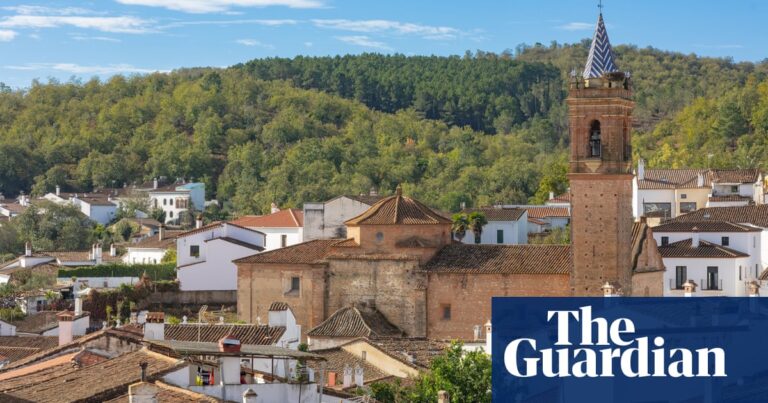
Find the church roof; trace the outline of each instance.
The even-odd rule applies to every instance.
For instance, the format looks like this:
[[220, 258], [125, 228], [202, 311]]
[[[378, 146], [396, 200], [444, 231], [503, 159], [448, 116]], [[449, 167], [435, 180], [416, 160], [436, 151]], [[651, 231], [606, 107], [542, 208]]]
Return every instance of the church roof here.
[[411, 224], [450, 224], [451, 220], [439, 214], [417, 200], [402, 196], [399, 185], [396, 194], [383, 199], [378, 202], [362, 214], [347, 221], [345, 224], [350, 225], [362, 225]]
[[615, 57], [608, 36], [603, 19], [602, 13], [600, 13], [584, 71], [583, 76], [586, 79], [601, 77], [604, 73], [615, 72], [619, 70], [615, 63]]
[[329, 337], [403, 337], [403, 332], [387, 320], [387, 319], [382, 313], [375, 309], [367, 308], [344, 307], [336, 311], [327, 319], [319, 325], [308, 332], [309, 336], [316, 337], [320, 336]]
[[429, 272], [444, 273], [470, 273], [509, 274], [569, 274], [571, 270], [571, 245], [472, 245], [456, 243], [444, 246], [427, 264], [425, 269]]

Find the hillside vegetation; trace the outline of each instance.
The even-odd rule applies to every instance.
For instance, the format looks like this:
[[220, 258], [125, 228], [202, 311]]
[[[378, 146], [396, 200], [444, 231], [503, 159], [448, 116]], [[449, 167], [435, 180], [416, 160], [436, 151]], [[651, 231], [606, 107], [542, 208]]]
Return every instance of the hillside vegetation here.
[[[206, 183], [209, 197], [224, 201], [230, 211], [240, 214], [265, 212], [273, 201], [284, 207], [300, 207], [302, 203], [376, 188], [387, 194], [400, 182], [407, 193], [443, 210], [457, 210], [462, 201], [470, 205], [540, 201], [551, 191], [564, 191], [568, 141], [565, 85], [568, 71], [584, 64], [587, 42], [573, 45], [519, 47], [515, 56], [480, 52], [459, 57], [412, 57], [365, 54], [358, 56], [256, 60], [227, 69], [184, 69], [169, 73], [127, 78], [118, 76], [106, 81], [35, 83], [26, 91], [12, 91], [3, 86], [0, 95], [0, 191], [10, 197], [27, 190], [39, 195], [61, 184], [64, 190], [85, 191], [97, 187], [120, 186], [161, 176], [199, 180]], [[768, 103], [764, 81], [767, 66], [618, 46], [618, 66], [633, 73], [637, 99], [636, 154], [649, 158], [651, 166], [715, 163], [725, 166], [762, 162]], [[699, 150], [719, 154], [702, 160]]]

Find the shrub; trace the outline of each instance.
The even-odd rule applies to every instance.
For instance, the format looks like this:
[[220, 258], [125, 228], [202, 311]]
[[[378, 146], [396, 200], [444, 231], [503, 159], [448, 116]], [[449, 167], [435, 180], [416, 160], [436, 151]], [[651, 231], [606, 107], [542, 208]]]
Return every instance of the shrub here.
[[139, 264], [129, 265], [118, 263], [93, 266], [80, 267], [72, 269], [60, 269], [58, 273], [58, 278], [68, 278], [75, 277], [79, 278], [98, 277], [141, 277], [145, 272], [152, 281], [165, 280], [172, 280], [176, 278], [175, 267], [175, 263], [153, 264]]

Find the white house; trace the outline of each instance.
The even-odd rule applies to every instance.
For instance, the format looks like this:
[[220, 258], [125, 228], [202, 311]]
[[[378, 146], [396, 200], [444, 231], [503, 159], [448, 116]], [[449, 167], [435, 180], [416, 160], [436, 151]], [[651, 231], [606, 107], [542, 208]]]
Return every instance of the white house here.
[[763, 244], [768, 230], [752, 225], [710, 220], [706, 221], [669, 222], [653, 228], [653, 234], [666, 267], [664, 285], [664, 295], [681, 295], [684, 283], [691, 280], [699, 286], [699, 296], [747, 296], [749, 292], [749, 283], [758, 279], [766, 264]]
[[319, 202], [305, 203], [303, 207], [303, 242], [318, 239], [323, 239], [346, 238], [346, 229], [345, 222], [361, 214], [385, 197], [378, 195], [375, 191], [371, 191], [368, 195], [350, 196], [340, 196], [325, 202]]
[[185, 183], [182, 181], [172, 184], [161, 186], [158, 179], [154, 179], [152, 183], [152, 188], [146, 190], [150, 203], [150, 207], [162, 209], [165, 213], [165, 223], [178, 223], [182, 214], [186, 212], [201, 211], [204, 209], [205, 201], [205, 187], [204, 183], [195, 182]]
[[232, 261], [264, 250], [266, 237], [264, 233], [256, 231], [229, 222], [217, 222], [178, 235], [176, 240], [177, 260], [177, 277], [180, 282], [180, 288], [184, 291], [207, 290], [237, 290], [237, 267]]
[[642, 216], [668, 219], [706, 207], [717, 207], [740, 206], [764, 203], [763, 174], [757, 169], [646, 169], [644, 161], [640, 159], [633, 182], [633, 213], [636, 218]]
[[483, 227], [482, 232], [479, 237], [469, 230], [461, 242], [467, 244], [528, 244], [528, 213], [525, 209], [516, 208], [488, 207], [486, 208], [466, 209], [461, 212], [468, 215], [474, 212], [479, 212], [484, 214], [488, 223]]
[[529, 234], [539, 233], [556, 228], [565, 228], [570, 222], [571, 211], [570, 204], [565, 205], [504, 205], [498, 207], [509, 208], [517, 208], [526, 210], [527, 214], [528, 228], [527, 230]]
[[70, 204], [79, 208], [81, 212], [95, 222], [102, 224], [107, 224], [115, 218], [117, 211], [118, 203], [111, 193], [96, 192], [92, 193], [69, 193], [61, 192], [59, 186], [56, 186], [55, 192], [44, 195], [43, 199], [59, 204]]
[[232, 221], [232, 223], [266, 234], [266, 242], [265, 246], [266, 250], [271, 250], [296, 244], [303, 242], [303, 211], [299, 209], [291, 209], [279, 210], [275, 209], [271, 214], [260, 216], [244, 216]]
[[126, 247], [126, 252], [123, 256], [123, 262], [127, 264], [159, 264], [168, 251], [176, 248], [176, 236], [185, 232], [181, 231], [171, 231], [167, 230], [162, 226], [160, 226], [157, 233], [146, 237], [135, 243], [128, 244]]

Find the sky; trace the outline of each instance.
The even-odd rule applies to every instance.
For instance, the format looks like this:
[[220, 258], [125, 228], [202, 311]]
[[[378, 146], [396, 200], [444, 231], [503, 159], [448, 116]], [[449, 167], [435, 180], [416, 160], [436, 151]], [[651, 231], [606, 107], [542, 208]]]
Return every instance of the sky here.
[[[15, 88], [27, 88], [33, 79], [66, 81], [73, 77], [87, 80], [94, 76], [105, 78], [115, 74], [135, 74], [203, 66], [224, 67], [258, 58], [304, 55], [317, 56], [374, 52], [413, 55], [462, 55], [468, 50], [499, 52], [524, 44], [572, 43], [591, 37], [598, 14], [597, 0], [210, 0], [160, 0], [30, 1], [0, 0], [0, 81]], [[737, 61], [760, 61], [768, 58], [764, 40], [768, 35], [768, 1], [750, 0], [713, 1], [709, 0], [604, 0], [604, 16], [611, 42], [716, 57], [730, 57]]]

